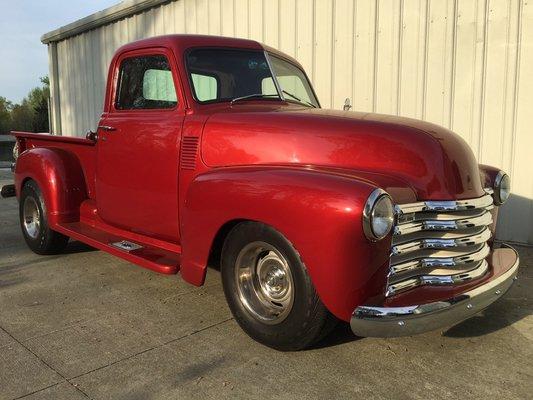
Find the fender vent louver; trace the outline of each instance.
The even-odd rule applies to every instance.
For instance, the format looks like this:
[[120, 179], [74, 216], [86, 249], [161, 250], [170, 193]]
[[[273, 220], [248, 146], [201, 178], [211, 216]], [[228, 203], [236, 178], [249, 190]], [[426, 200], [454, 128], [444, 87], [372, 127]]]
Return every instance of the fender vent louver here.
[[180, 165], [180, 169], [194, 170], [196, 166], [197, 155], [198, 151], [199, 139], [198, 137], [183, 137], [181, 146]]

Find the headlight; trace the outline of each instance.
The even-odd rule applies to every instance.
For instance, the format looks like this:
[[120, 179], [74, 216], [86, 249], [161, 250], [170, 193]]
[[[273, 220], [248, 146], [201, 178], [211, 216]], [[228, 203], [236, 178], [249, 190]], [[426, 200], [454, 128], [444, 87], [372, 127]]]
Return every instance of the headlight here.
[[12, 154], [13, 156], [14, 161], [16, 161], [19, 156], [19, 145], [18, 140], [17, 140], [14, 145]]
[[391, 198], [386, 192], [381, 189], [375, 189], [368, 198], [363, 211], [363, 226], [364, 232], [368, 239], [374, 241], [383, 239], [389, 233], [392, 228], [394, 220], [394, 210]]
[[510, 195], [511, 186], [510, 179], [508, 175], [501, 170], [497, 175], [494, 184], [494, 200], [496, 205], [500, 205], [506, 202]]

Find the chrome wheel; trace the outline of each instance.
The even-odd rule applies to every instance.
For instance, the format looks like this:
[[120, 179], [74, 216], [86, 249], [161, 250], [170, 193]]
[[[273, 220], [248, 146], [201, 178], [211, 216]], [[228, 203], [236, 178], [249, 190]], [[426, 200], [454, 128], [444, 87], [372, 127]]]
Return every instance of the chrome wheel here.
[[236, 260], [235, 277], [240, 301], [249, 312], [257, 319], [266, 324], [277, 324], [283, 321], [291, 311], [294, 300], [294, 286], [291, 271], [288, 263], [284, 256], [273, 246], [267, 243], [258, 241], [247, 244], [239, 253]]
[[39, 208], [35, 199], [29, 196], [24, 199], [23, 210], [23, 223], [24, 229], [27, 234], [30, 238], [35, 239], [38, 237], [40, 231], [41, 221], [40, 215]]

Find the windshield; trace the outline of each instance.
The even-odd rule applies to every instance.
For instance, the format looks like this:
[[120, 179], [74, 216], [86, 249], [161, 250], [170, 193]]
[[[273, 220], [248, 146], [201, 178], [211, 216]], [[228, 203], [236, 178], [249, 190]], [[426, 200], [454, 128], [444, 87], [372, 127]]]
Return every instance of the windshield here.
[[[216, 49], [198, 49], [190, 51], [187, 56], [187, 67], [194, 96], [198, 102], [205, 103], [227, 101], [237, 101], [262, 99], [267, 100], [278, 100], [282, 99], [314, 107], [318, 106], [318, 102], [304, 73], [297, 67], [277, 57], [270, 56], [268, 61], [264, 52], [252, 50]], [[269, 61], [277, 77], [275, 81], [269, 65]]]

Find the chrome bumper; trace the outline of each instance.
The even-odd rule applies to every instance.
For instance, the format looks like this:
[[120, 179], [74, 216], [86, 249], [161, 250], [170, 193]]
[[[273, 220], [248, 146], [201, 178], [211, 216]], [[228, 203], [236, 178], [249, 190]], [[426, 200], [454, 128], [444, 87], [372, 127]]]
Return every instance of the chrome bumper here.
[[412, 335], [452, 326], [480, 312], [505, 294], [516, 278], [519, 264], [519, 257], [515, 250], [508, 246], [504, 246], [513, 250], [516, 257], [510, 268], [499, 276], [483, 285], [449, 299], [426, 304], [400, 307], [361, 306], [356, 308], [352, 315], [350, 325], [354, 334], [364, 337], [395, 337]]

